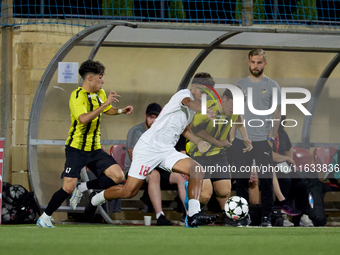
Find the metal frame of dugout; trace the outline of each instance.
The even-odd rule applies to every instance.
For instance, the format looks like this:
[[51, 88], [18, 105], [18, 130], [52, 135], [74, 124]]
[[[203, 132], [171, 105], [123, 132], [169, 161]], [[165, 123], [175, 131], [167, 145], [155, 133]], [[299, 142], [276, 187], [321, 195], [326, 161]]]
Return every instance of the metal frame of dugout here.
[[[313, 117], [318, 100], [326, 81], [340, 61], [340, 31], [328, 30], [300, 30], [295, 30], [257, 27], [215, 26], [187, 25], [177, 25], [146, 23], [134, 23], [113, 21], [108, 23], [96, 25], [88, 28], [75, 35], [66, 43], [60, 49], [48, 65], [37, 88], [31, 110], [28, 128], [27, 152], [28, 168], [32, 190], [37, 194], [42, 194], [38, 169], [37, 149], [39, 145], [49, 145], [64, 146], [65, 140], [44, 140], [38, 139], [38, 128], [40, 115], [45, 95], [51, 80], [58, 67], [58, 62], [61, 62], [74, 46], [89, 44], [81, 40], [88, 38], [94, 46], [87, 59], [94, 59], [100, 47], [131, 47], [201, 49], [201, 51], [190, 65], [180, 83], [177, 90], [187, 88], [190, 80], [199, 66], [210, 53], [216, 49], [239, 50], [249, 50], [257, 47], [273, 51], [310, 52], [321, 52], [336, 53], [336, 55], [326, 67], [315, 85], [311, 100], [309, 101], [307, 109], [313, 115], [305, 117], [301, 137], [301, 142], [292, 145], [306, 148], [323, 146], [338, 147], [339, 143], [310, 143], [310, 136]], [[99, 206], [99, 212], [106, 221], [111, 224], [115, 223], [108, 215], [103, 208]], [[103, 140], [101, 144], [124, 144], [126, 140]], [[72, 212], [68, 206], [62, 206], [59, 210]], [[81, 171], [85, 182], [88, 178], [86, 171]], [[42, 209], [47, 206], [36, 200]], [[116, 31], [115, 36], [111, 35], [112, 31]], [[252, 40], [246, 40], [251, 36]], [[82, 211], [85, 208], [77, 208]], [[153, 33], [156, 28], [157, 33]]]

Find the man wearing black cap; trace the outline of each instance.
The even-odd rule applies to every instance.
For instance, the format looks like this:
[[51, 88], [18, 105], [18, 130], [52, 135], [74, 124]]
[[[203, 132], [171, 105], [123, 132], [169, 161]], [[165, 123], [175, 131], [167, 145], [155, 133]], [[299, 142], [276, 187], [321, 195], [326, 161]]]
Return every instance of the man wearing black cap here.
[[[176, 184], [178, 188], [178, 193], [180, 198], [184, 203], [185, 193], [184, 185], [185, 179], [180, 175], [182, 174], [172, 172], [172, 173], [156, 167], [146, 179], [148, 183], [148, 191], [151, 202], [155, 210], [157, 222], [157, 225], [172, 225], [173, 223], [165, 217], [163, 210], [162, 212], [161, 192], [161, 188], [170, 186], [168, 185]], [[125, 166], [124, 168], [126, 176], [131, 164], [133, 150], [138, 140], [145, 131], [149, 129], [156, 119], [162, 109], [160, 105], [156, 103], [152, 103], [148, 105], [144, 118], [145, 118], [145, 122], [137, 125], [131, 128], [128, 133], [126, 146], [128, 152], [125, 158]], [[175, 147], [179, 151], [185, 151], [185, 140], [180, 140]]]
[[126, 144], [128, 152], [126, 155], [125, 160], [125, 165], [124, 167], [126, 176], [128, 172], [131, 164], [132, 154], [133, 149], [135, 145], [140, 137], [145, 131], [149, 129], [154, 122], [161, 111], [162, 109], [160, 105], [156, 103], [152, 103], [147, 106], [146, 112], [144, 116], [145, 121], [144, 122], [134, 126], [128, 131], [127, 140], [127, 144]]

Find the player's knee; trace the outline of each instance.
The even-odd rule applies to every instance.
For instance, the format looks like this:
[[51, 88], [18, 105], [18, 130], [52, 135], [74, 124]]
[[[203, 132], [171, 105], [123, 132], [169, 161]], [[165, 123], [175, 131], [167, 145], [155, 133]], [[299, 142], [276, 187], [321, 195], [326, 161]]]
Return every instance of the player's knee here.
[[77, 184], [77, 179], [75, 178], [64, 178], [63, 185], [62, 184], [62, 189], [66, 192], [70, 194], [72, 194], [72, 193], [74, 190]]
[[63, 190], [69, 194], [73, 194], [72, 193], [74, 190], [76, 186], [74, 185], [64, 185], [63, 188]]
[[160, 183], [160, 175], [158, 171], [152, 171], [152, 172], [149, 176], [148, 181], [149, 185], [151, 183]]
[[115, 183], [120, 183], [125, 180], [125, 178], [124, 174], [122, 170], [119, 166], [118, 164], [114, 164], [104, 171], [104, 174], [108, 177], [112, 179]]
[[125, 179], [124, 173], [121, 171], [112, 171], [108, 173], [107, 172], [107, 176], [113, 180], [114, 182], [118, 184], [124, 181]]
[[123, 172], [120, 173], [115, 176], [116, 180], [115, 183], [120, 183], [124, 181], [125, 180], [125, 176]]
[[215, 191], [217, 197], [220, 198], [227, 198], [229, 196], [230, 192], [230, 190], [226, 190], [228, 189], [220, 191]]
[[177, 184], [179, 186], [183, 186], [186, 180], [183, 178], [181, 174], [175, 173], [177, 174], [173, 173], [171, 174], [175, 174], [173, 179], [175, 184]]
[[231, 191], [231, 184], [230, 182], [226, 182], [222, 187], [220, 186], [215, 187], [215, 192], [217, 197], [220, 198], [225, 198], [229, 196]]

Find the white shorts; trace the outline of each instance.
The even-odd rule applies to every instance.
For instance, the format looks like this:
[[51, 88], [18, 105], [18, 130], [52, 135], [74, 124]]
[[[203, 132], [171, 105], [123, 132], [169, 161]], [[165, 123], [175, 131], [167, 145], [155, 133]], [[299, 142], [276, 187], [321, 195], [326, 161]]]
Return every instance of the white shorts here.
[[129, 171], [128, 175], [135, 178], [144, 180], [148, 174], [150, 174], [155, 167], [159, 167], [167, 171], [172, 172], [173, 167], [178, 161], [182, 159], [189, 158], [188, 156], [180, 152], [176, 151], [176, 149], [171, 147], [165, 148], [156, 148], [152, 147], [143, 141], [139, 139], [136, 145], [133, 150], [133, 159]]

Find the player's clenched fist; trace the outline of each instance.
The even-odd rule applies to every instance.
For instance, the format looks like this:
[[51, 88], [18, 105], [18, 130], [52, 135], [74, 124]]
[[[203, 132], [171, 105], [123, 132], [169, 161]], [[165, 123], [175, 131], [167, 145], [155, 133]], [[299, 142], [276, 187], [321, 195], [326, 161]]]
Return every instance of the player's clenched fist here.
[[122, 111], [123, 114], [131, 114], [133, 111], [133, 107], [131, 106], [127, 106], [123, 108]]

